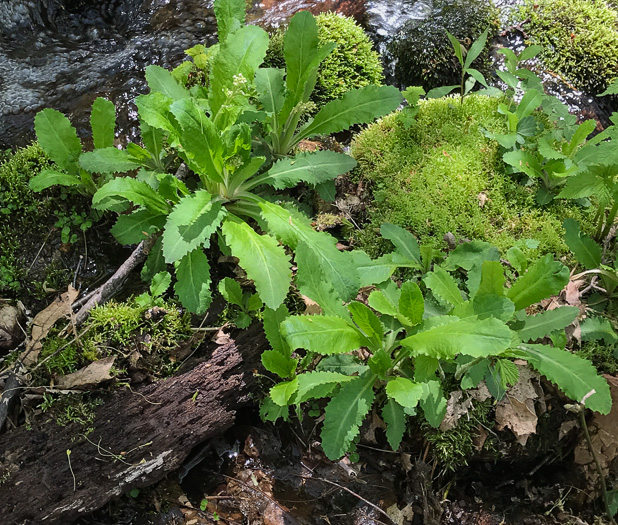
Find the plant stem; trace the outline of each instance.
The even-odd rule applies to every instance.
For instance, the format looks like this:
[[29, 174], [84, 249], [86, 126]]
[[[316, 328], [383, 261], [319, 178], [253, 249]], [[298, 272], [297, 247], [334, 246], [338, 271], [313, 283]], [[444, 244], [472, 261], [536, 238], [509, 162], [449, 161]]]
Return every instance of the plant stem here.
[[596, 466], [600, 481], [604, 504], [607, 515], [611, 525], [617, 525], [610, 510], [607, 489], [604, 475], [590, 436], [587, 425], [585, 415], [585, 409], [583, 404], [579, 404], [579, 410], [580, 422], [584, 432], [585, 437]]
[[615, 200], [613, 205], [605, 222], [605, 227], [603, 231], [599, 240], [604, 239], [609, 233], [614, 222], [616, 215], [618, 211], [618, 200]]

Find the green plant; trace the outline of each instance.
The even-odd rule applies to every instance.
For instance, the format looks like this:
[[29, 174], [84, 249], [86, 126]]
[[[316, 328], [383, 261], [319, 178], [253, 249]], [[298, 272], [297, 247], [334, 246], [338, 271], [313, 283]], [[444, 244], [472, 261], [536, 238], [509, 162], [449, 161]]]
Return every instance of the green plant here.
[[[522, 359], [561, 388], [566, 395], [576, 400], [586, 399], [587, 408], [607, 414], [612, 406], [609, 386], [590, 363], [567, 351], [534, 341], [564, 329], [580, 313], [576, 307], [565, 307], [535, 315], [528, 315], [524, 309], [544, 298], [559, 292], [568, 282], [569, 271], [549, 254], [535, 261], [506, 288], [506, 278], [497, 249], [486, 243], [473, 242], [460, 245], [439, 265], [422, 277], [421, 284], [408, 280], [399, 287], [388, 278], [394, 264], [423, 268], [420, 248], [410, 233], [396, 226], [384, 224], [381, 231], [396, 247], [394, 252], [374, 262], [359, 254], [355, 260], [365, 283], [379, 283], [378, 288], [369, 295], [368, 306], [355, 300], [345, 306], [323, 288], [308, 295], [322, 307], [323, 315], [286, 317], [283, 311], [279, 318], [280, 333], [265, 329], [273, 348], [262, 355], [264, 367], [286, 380], [271, 389], [263, 415], [270, 420], [284, 414], [290, 404], [298, 406], [311, 399], [332, 398], [326, 406], [321, 445], [329, 459], [339, 458], [348, 450], [363, 420], [376, 402], [382, 406], [382, 416], [387, 425], [386, 436], [393, 449], [397, 449], [404, 433], [407, 416], [414, 415], [421, 409], [425, 420], [435, 428], [440, 425], [446, 410], [444, 384], [448, 373], [464, 389], [476, 387], [484, 377], [494, 397], [501, 397], [508, 385], [517, 383], [518, 371], [511, 359]], [[292, 356], [292, 350], [307, 351], [302, 359]], [[381, 268], [387, 261], [390, 266], [386, 273]]]
[[247, 291], [243, 292], [242, 288], [238, 282], [230, 278], [226, 277], [219, 282], [218, 288], [220, 293], [229, 304], [238, 307], [240, 311], [235, 311], [233, 316], [232, 321], [238, 328], [246, 328], [251, 324], [252, 320], [251, 313], [255, 313], [261, 310], [264, 305], [257, 294], [253, 294]]
[[545, 50], [541, 56], [547, 67], [560, 74], [579, 88], [589, 91], [594, 94], [601, 92], [618, 76], [618, 34], [616, 30], [617, 11], [604, 1], [586, 0], [529, 0], [521, 7], [520, 14], [521, 20], [525, 20], [526, 31], [532, 43], [540, 44]]
[[58, 219], [54, 225], [55, 227], [60, 229], [61, 233], [61, 239], [63, 243], [69, 243], [73, 244], [77, 242], [79, 236], [73, 231], [75, 227], [79, 227], [79, 231], [86, 232], [92, 225], [92, 220], [88, 212], [79, 212], [73, 206], [72, 209], [66, 213], [57, 210], [53, 211], [57, 218]]
[[[355, 291], [355, 276], [349, 272], [345, 254], [339, 253], [331, 236], [313, 231], [307, 219], [292, 207], [288, 209], [273, 202], [272, 189], [294, 188], [300, 181], [316, 187], [323, 196], [332, 196], [333, 178], [350, 170], [356, 164], [350, 157], [327, 150], [285, 157], [303, 138], [340, 131], [358, 123], [364, 123], [395, 109], [403, 99], [397, 89], [385, 86], [369, 86], [348, 92], [343, 98], [326, 104], [313, 118], [299, 127], [300, 117], [314, 87], [319, 63], [334, 49], [332, 45], [319, 47], [315, 19], [304, 11], [293, 16], [284, 40], [287, 71], [272, 68], [260, 69], [268, 44], [268, 33], [255, 26], [245, 26], [245, 1], [221, 0], [216, 3], [220, 44], [211, 51], [208, 90], [195, 86], [189, 90], [171, 73], [158, 66], [148, 66], [145, 76], [152, 92], [136, 99], [140, 119], [158, 141], [169, 145], [169, 150], [184, 161], [198, 179], [194, 190], [171, 174], [142, 169], [137, 177], [114, 177], [92, 196], [95, 210], [130, 210], [119, 216], [111, 231], [121, 244], [134, 244], [152, 235], [159, 236], [147, 260], [144, 275], [148, 278], [165, 268], [165, 263], [174, 263], [177, 282], [174, 289], [185, 306], [194, 312], [203, 312], [210, 303], [210, 272], [205, 250], [215, 234], [222, 252], [236, 256], [254, 285], [263, 304], [275, 310], [286, 297], [291, 279], [290, 259], [278, 240], [294, 250], [300, 242], [309, 244], [320, 256], [320, 262], [344, 299]], [[130, 144], [126, 150], [105, 147], [85, 154], [92, 171], [121, 172], [135, 166], [135, 147]], [[255, 230], [257, 224], [264, 235]]]
[[427, 94], [427, 98], [439, 98], [449, 94], [456, 89], [460, 89], [460, 103], [463, 104], [465, 95], [468, 94], [477, 82], [488, 88], [489, 87], [482, 73], [478, 70], [471, 67], [473, 63], [479, 56], [484, 49], [486, 45], [489, 29], [488, 27], [470, 46], [468, 50], [463, 47], [457, 38], [447, 31], [445, 31], [453, 47], [456, 56], [461, 67], [461, 80], [459, 85], [455, 85], [439, 87], [430, 90]]
[[499, 99], [471, 93], [465, 103], [454, 115], [450, 98], [420, 100], [413, 125], [407, 130], [398, 113], [388, 116], [369, 126], [355, 137], [351, 146], [351, 153], [359, 164], [353, 174], [371, 190], [373, 199], [368, 202], [368, 225], [354, 235], [358, 245], [373, 256], [383, 252], [384, 245], [377, 234], [381, 223], [390, 222], [409, 229], [418, 237], [420, 242], [441, 249], [447, 245], [443, 238], [450, 233], [457, 239], [477, 239], [493, 243], [504, 252], [522, 239], [534, 239], [540, 242], [541, 253], [553, 252], [558, 256], [568, 253], [560, 227], [567, 216], [579, 220], [587, 230], [590, 226], [589, 211], [573, 203], [553, 202], [541, 210], [535, 203], [533, 188], [519, 184], [513, 177], [507, 175], [498, 142], [484, 136], [483, 129], [502, 134], [506, 129], [503, 115], [497, 113]]
[[[333, 42], [336, 46], [330, 55], [325, 58], [318, 68], [316, 86], [309, 100], [314, 103], [316, 108], [313, 113], [327, 103], [339, 98], [352, 89], [373, 84], [380, 85], [383, 81], [383, 72], [379, 55], [373, 48], [371, 40], [361, 27], [350, 17], [346, 17], [336, 13], [321, 13], [316, 18], [318, 33], [319, 45], [323, 46]], [[284, 29], [279, 29], [271, 35], [265, 62], [270, 67], [284, 67]]]
[[171, 276], [167, 271], [162, 271], [153, 276], [150, 286], [149, 292], [145, 292], [134, 298], [135, 304], [142, 308], [149, 308], [155, 306], [161, 307], [164, 305], [164, 301], [162, 297], [168, 289], [171, 284]]

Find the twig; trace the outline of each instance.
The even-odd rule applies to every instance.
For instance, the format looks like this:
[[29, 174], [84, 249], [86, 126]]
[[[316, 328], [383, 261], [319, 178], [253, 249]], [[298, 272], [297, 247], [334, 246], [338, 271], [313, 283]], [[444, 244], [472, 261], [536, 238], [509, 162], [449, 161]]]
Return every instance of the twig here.
[[593, 390], [583, 397], [581, 402], [576, 405], [565, 405], [566, 410], [579, 414], [580, 422], [582, 428], [591, 454], [593, 458], [599, 477], [605, 510], [611, 525], [617, 525], [610, 510], [607, 487], [605, 481], [605, 477], [592, 441], [587, 425], [585, 414], [585, 402], [588, 397], [596, 392]]
[[100, 286], [87, 302], [82, 306], [76, 315], [75, 324], [79, 326], [87, 317], [91, 309], [98, 305], [103, 303], [115, 294], [121, 287], [124, 281], [132, 270], [145, 260], [149, 251], [154, 244], [157, 237], [153, 235], [142, 241], [138, 245], [129, 257], [118, 269], [104, 284]]
[[70, 454], [71, 456], [71, 451], [72, 450], [68, 449], [66, 451], [69, 468], [73, 478], [74, 488], [74, 493], [76, 490], [76, 479], [71, 465]]
[[389, 521], [394, 523], [392, 519], [386, 512], [376, 505], [372, 503], [350, 489], [346, 487], [334, 482], [324, 478], [313, 477], [309, 476], [297, 475], [301, 478], [308, 480], [322, 481], [345, 491], [349, 493], [365, 503], [386, 517]]

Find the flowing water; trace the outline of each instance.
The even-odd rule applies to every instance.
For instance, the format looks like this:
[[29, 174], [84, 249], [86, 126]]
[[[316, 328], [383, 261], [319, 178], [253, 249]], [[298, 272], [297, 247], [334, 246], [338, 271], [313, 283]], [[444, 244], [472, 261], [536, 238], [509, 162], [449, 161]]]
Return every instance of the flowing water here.
[[[185, 58], [184, 50], [198, 43], [214, 44], [216, 27], [211, 0], [0, 0], [0, 149], [27, 143], [33, 138], [32, 127], [35, 113], [45, 107], [52, 107], [67, 114], [82, 136], [88, 135], [88, 122], [91, 103], [98, 96], [104, 96], [116, 103], [120, 131], [131, 138], [135, 131], [135, 109], [131, 102], [137, 95], [145, 91], [144, 68], [151, 63], [171, 69]], [[355, 17], [364, 24], [380, 50], [384, 52], [388, 41], [410, 20], [424, 20], [435, 12], [433, 0], [264, 0], [263, 4], [255, 3], [249, 13], [249, 22], [276, 27], [298, 10], [307, 9], [315, 13], [327, 10], [335, 10]], [[550, 75], [546, 75], [548, 87], [577, 111], [592, 98], [569, 88]], [[505, 27], [509, 25], [508, 14], [519, 0], [497, 0]], [[521, 35], [517, 31], [505, 32], [501, 42], [513, 48], [522, 47]], [[387, 72], [394, 69], [386, 56]]]

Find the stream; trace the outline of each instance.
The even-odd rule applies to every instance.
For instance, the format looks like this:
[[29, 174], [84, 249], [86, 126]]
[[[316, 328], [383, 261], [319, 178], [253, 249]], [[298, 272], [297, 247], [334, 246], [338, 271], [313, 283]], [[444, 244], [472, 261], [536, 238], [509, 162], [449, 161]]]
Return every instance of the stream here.
[[[143, 76], [144, 68], [151, 63], [172, 69], [186, 58], [184, 50], [198, 43], [213, 44], [216, 40], [216, 24], [210, 0], [3, 0], [0, 4], [0, 149], [25, 145], [31, 141], [34, 115], [41, 109], [49, 106], [67, 114], [82, 136], [88, 136], [90, 106], [96, 97], [103, 96], [115, 102], [118, 115], [119, 133], [133, 140], [138, 130], [133, 99], [147, 90]], [[388, 42], [409, 21], [422, 21], [437, 11], [432, 0], [266, 0], [249, 9], [249, 22], [267, 26], [281, 25], [296, 11], [306, 9], [315, 12], [333, 10], [353, 16], [364, 25], [384, 56], [388, 81], [399, 84], [392, 74], [393, 64], [386, 51]], [[547, 74], [548, 88], [576, 111], [595, 103], [591, 98], [564, 85]], [[519, 0], [498, 0], [503, 26], [508, 27], [508, 13]], [[516, 49], [522, 46], [521, 34], [511, 30], [499, 43]], [[588, 112], [601, 115], [602, 122], [606, 112], [595, 107]]]

